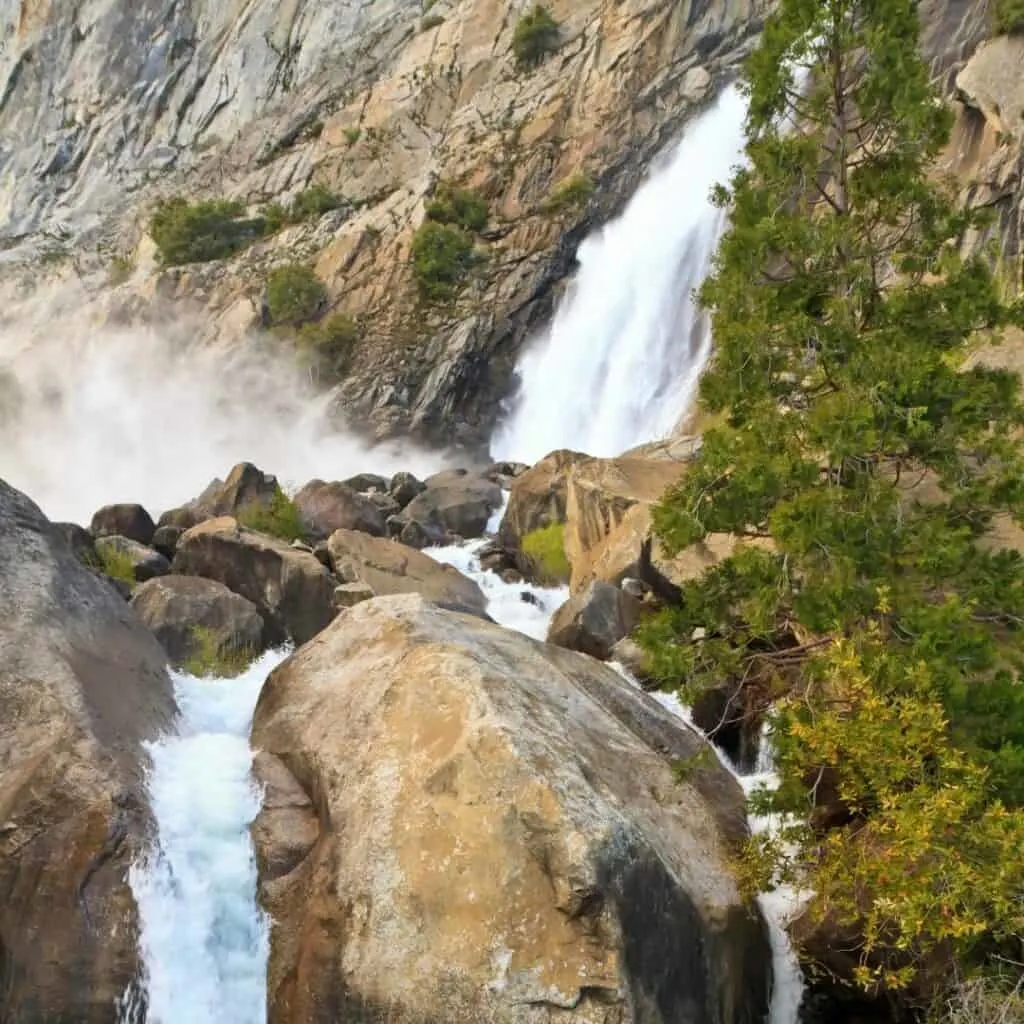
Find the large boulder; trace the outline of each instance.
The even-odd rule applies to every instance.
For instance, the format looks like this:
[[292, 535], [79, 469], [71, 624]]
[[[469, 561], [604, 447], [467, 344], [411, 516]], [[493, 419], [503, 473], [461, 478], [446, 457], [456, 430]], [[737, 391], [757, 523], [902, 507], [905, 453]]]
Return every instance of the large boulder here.
[[66, 541], [30, 500], [0, 480], [0, 895], [0, 1019], [13, 1022], [73, 1021], [77, 1024], [105, 1024], [120, 1019], [119, 1000], [139, 974], [136, 907], [127, 881], [128, 868], [146, 846], [152, 826], [144, 785], [145, 755], [141, 745], [172, 725], [175, 707], [162, 649], [114, 591], [79, 563]]
[[426, 481], [427, 487], [405, 507], [402, 516], [405, 520], [422, 524], [428, 531], [432, 527], [441, 531], [448, 531], [464, 538], [474, 538], [483, 535], [493, 513], [502, 506], [503, 495], [500, 487], [485, 477], [460, 470], [454, 470], [435, 475]]
[[343, 483], [314, 480], [307, 484], [296, 494], [294, 499], [309, 537], [313, 540], [325, 539], [338, 529], [358, 530], [376, 536], [384, 536], [386, 516], [378, 503]]
[[378, 539], [356, 531], [338, 530], [328, 540], [328, 554], [336, 576], [344, 583], [359, 582], [367, 584], [377, 596], [412, 593], [418, 594], [443, 607], [481, 615], [486, 615], [487, 599], [478, 585], [452, 566], [441, 563], [418, 551], [392, 540]]
[[102, 507], [93, 515], [90, 527], [90, 532], [94, 538], [110, 536], [122, 536], [146, 546], [152, 545], [156, 526], [146, 509], [137, 504], [115, 504]]
[[[729, 858], [747, 833], [742, 792], [698, 735], [606, 666], [475, 618], [442, 610], [415, 596], [376, 599], [351, 609], [271, 675], [260, 696], [252, 732], [266, 799], [254, 827], [261, 898], [272, 919], [268, 986], [269, 1024], [356, 1020], [517, 1024], [558, 1019], [566, 1024], [759, 1024], [766, 1019], [771, 957], [761, 915], [741, 897]], [[684, 782], [672, 774], [677, 759], [693, 765]]]
[[574, 466], [589, 461], [591, 457], [571, 450], [559, 450], [550, 454], [533, 466], [515, 477], [511, 484], [508, 503], [500, 526], [500, 534], [507, 543], [519, 542], [528, 533], [553, 524], [565, 522], [568, 484], [568, 478]]
[[95, 540], [95, 549], [103, 566], [117, 578], [129, 582], [143, 582], [169, 573], [171, 564], [167, 558], [156, 550], [128, 538], [119, 536], [101, 536]]
[[160, 642], [173, 664], [182, 668], [198, 653], [210, 653], [225, 657], [240, 653], [259, 654], [263, 649], [264, 621], [255, 605], [217, 581], [196, 576], [167, 576], [145, 582], [135, 590], [130, 603], [139, 617]]
[[572, 596], [554, 614], [548, 633], [548, 642], [604, 660], [609, 659], [616, 644], [631, 633], [639, 621], [642, 606], [641, 602], [610, 583], [595, 580], [580, 594]]
[[[274, 500], [281, 489], [275, 476], [264, 473], [251, 463], [243, 462], [234, 466], [224, 481], [217, 479], [211, 482], [198, 498], [187, 507], [198, 517], [211, 517], [234, 516], [245, 507], [257, 504], [267, 505]], [[162, 520], [160, 525], [183, 525], [177, 522], [165, 524]]]
[[294, 547], [285, 542], [242, 527], [231, 517], [218, 517], [192, 528], [180, 538], [173, 564], [175, 573], [199, 576], [215, 580], [252, 602], [260, 612], [266, 625], [265, 642], [272, 645], [291, 639], [300, 644], [305, 643], [326, 626], [334, 616], [333, 594], [337, 582], [311, 551]]
[[394, 475], [390, 482], [389, 492], [402, 509], [426, 488], [425, 484], [410, 472], [399, 472]]

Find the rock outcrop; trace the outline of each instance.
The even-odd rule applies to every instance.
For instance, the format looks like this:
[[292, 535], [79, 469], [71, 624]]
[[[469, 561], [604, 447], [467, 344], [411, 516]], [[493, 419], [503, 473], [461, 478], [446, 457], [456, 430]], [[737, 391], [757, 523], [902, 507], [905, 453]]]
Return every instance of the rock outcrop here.
[[181, 668], [200, 651], [222, 657], [236, 653], [259, 654], [264, 648], [263, 637], [265, 630], [263, 619], [255, 605], [217, 581], [196, 576], [168, 576], [144, 582], [132, 595], [131, 604], [140, 619], [158, 639], [173, 664]]
[[572, 597], [556, 611], [550, 625], [547, 639], [549, 643], [584, 653], [601, 660], [609, 660], [616, 644], [625, 638], [638, 624], [642, 606], [640, 601], [613, 585], [602, 581], [594, 581], [583, 591]]
[[173, 564], [174, 571], [179, 574], [200, 576], [217, 581], [254, 604], [262, 616], [266, 625], [265, 642], [274, 645], [290, 639], [299, 644], [305, 643], [328, 624], [336, 613], [332, 598], [337, 581], [312, 553], [240, 526], [233, 517], [219, 517], [196, 526], [181, 536]]
[[418, 594], [442, 607], [482, 616], [486, 614], [487, 601], [479, 586], [452, 566], [441, 563], [418, 551], [392, 540], [384, 540], [353, 531], [339, 530], [328, 541], [329, 558], [337, 578], [344, 583], [360, 582], [370, 587], [374, 595]]
[[114, 591], [80, 564], [61, 535], [30, 500], [0, 480], [0, 895], [0, 1016], [6, 1021], [69, 1021], [105, 1024], [119, 1019], [119, 1000], [138, 975], [136, 908], [127, 881], [127, 869], [145, 845], [151, 824], [143, 783], [144, 755], [141, 744], [171, 725], [175, 708], [162, 650]]
[[271, 1024], [334, 1020], [443, 1021], [488, 1024], [556, 1019], [569, 1023], [760, 1024], [766, 1017], [770, 956], [760, 915], [741, 900], [729, 863], [730, 846], [746, 833], [740, 788], [714, 759], [702, 760], [684, 784], [673, 779], [672, 760], [697, 756], [705, 741], [608, 667], [468, 616], [443, 611], [414, 596], [372, 600], [351, 609], [271, 675], [259, 699], [252, 732], [267, 797], [254, 829], [262, 899], [273, 919], [267, 1002]]

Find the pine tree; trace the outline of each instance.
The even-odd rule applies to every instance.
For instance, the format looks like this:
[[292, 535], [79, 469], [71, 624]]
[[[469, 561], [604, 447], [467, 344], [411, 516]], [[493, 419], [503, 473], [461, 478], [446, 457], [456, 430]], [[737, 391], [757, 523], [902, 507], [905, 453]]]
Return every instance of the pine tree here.
[[1003, 327], [1024, 320], [1021, 305], [1003, 303], [985, 253], [963, 258], [958, 241], [981, 217], [957, 207], [935, 167], [950, 130], [950, 113], [936, 96], [919, 49], [915, 0], [781, 0], [746, 68], [748, 162], [714, 198], [731, 209], [731, 224], [699, 298], [711, 317], [716, 354], [701, 384], [701, 401], [722, 425], [708, 431], [693, 467], [656, 510], [655, 528], [671, 553], [714, 533], [732, 533], [742, 542], [733, 556], [683, 588], [682, 601], [643, 629], [640, 638], [661, 681], [691, 697], [710, 687], [729, 687], [733, 704], [753, 719], [770, 714], [781, 785], [760, 802], [792, 823], [777, 835], [752, 842], [748, 858], [752, 881], [795, 880], [813, 890], [812, 913], [860, 931], [860, 984], [897, 989], [921, 982], [921, 967], [949, 955], [965, 970], [996, 948], [1019, 953], [1024, 927], [1024, 633], [1024, 559], [993, 538], [1024, 517], [1021, 384], [1014, 374], [964, 362], [972, 346], [998, 338]]

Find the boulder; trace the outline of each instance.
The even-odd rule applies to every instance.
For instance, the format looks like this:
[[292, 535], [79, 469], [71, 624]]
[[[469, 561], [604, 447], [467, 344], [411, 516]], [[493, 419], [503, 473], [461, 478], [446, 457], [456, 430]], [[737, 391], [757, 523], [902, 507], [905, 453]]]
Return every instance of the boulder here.
[[450, 532], [464, 538], [475, 538], [483, 535], [493, 512], [501, 507], [503, 499], [501, 488], [484, 477], [465, 473], [450, 472], [430, 478], [427, 488], [410, 502], [401, 515], [406, 520], [420, 523], [428, 531], [433, 528], [445, 533]]
[[133, 540], [120, 536], [103, 536], [96, 539], [95, 546], [101, 562], [109, 570], [115, 562], [124, 566], [124, 572], [110, 573], [120, 579], [127, 580], [129, 574], [135, 582], [143, 582], [169, 573], [171, 568], [169, 560], [157, 551]]
[[575, 465], [589, 461], [591, 456], [568, 450], [558, 450], [548, 455], [534, 466], [517, 475], [511, 484], [508, 502], [499, 533], [507, 543], [516, 544], [527, 534], [537, 529], [565, 521], [568, 480], [569, 474]]
[[62, 535], [30, 500], [0, 480], [0, 894], [0, 1019], [13, 1022], [71, 1021], [98, 1024], [120, 1020], [120, 999], [140, 974], [135, 903], [127, 881], [129, 867], [147, 846], [152, 824], [144, 782], [146, 758], [142, 745], [172, 725], [175, 707], [162, 649], [111, 587], [80, 564]]
[[98, 554], [96, 550], [93, 537], [91, 533], [77, 524], [61, 522], [52, 524], [53, 528], [65, 541], [79, 562], [88, 567], [95, 569], [99, 567], [100, 563]]
[[486, 616], [487, 600], [479, 586], [452, 566], [441, 563], [418, 551], [392, 540], [373, 538], [355, 531], [339, 530], [329, 539], [328, 548], [334, 572], [340, 581], [351, 583], [358, 582], [368, 585], [376, 595], [419, 594], [440, 606]]
[[243, 462], [233, 467], [225, 480], [215, 479], [189, 507], [198, 518], [202, 519], [236, 515], [240, 510], [249, 505], [270, 503], [281, 490], [275, 476], [264, 473], [251, 463]]
[[94, 514], [90, 527], [90, 532], [94, 538], [113, 536], [122, 536], [146, 546], [151, 545], [156, 527], [150, 515], [140, 504], [115, 504], [103, 507]]
[[169, 559], [173, 559], [180, 538], [185, 533], [187, 528], [176, 526], [165, 525], [157, 528], [154, 534], [152, 545], [155, 550]]
[[370, 501], [380, 512], [385, 520], [395, 515], [399, 514], [402, 510], [402, 506], [390, 494], [374, 491], [364, 495], [365, 499]]
[[361, 473], [342, 481], [345, 486], [358, 493], [367, 493], [372, 491], [384, 493], [390, 490], [390, 481], [386, 478], [377, 474]]
[[[261, 899], [272, 920], [268, 984], [269, 1024], [326, 1020], [457, 1021], [461, 1024], [514, 1024], [555, 1019], [566, 1024], [752, 1024], [766, 1020], [771, 956], [763, 920], [742, 898], [729, 860], [746, 834], [743, 794], [734, 779], [706, 751], [706, 741], [611, 669], [581, 656], [408, 595], [370, 601], [348, 611], [270, 676], [258, 701], [252, 735], [266, 797], [254, 827]], [[677, 759], [694, 765], [683, 782], [672, 775]]]
[[631, 633], [639, 621], [642, 603], [613, 585], [602, 581], [594, 581], [582, 592], [569, 598], [554, 614], [547, 636], [548, 642], [572, 650], [579, 651], [601, 660], [609, 660], [615, 645]]
[[200, 576], [216, 580], [253, 603], [262, 615], [266, 626], [265, 643], [275, 645], [291, 639], [300, 644], [310, 640], [334, 618], [333, 592], [337, 582], [312, 552], [294, 548], [286, 542], [243, 528], [232, 517], [219, 517], [196, 526], [182, 536], [173, 564], [175, 573]]
[[134, 592], [131, 603], [140, 619], [158, 639], [173, 664], [181, 668], [211, 641], [217, 655], [228, 655], [238, 652], [257, 654], [263, 651], [264, 621], [255, 605], [217, 581], [195, 576], [168, 576], [144, 582]]
[[370, 498], [359, 493], [346, 484], [336, 482], [326, 483], [320, 480], [314, 480], [304, 486], [295, 496], [294, 500], [310, 537], [316, 540], [326, 539], [337, 529], [357, 530], [376, 536], [384, 536], [386, 517], [378, 505]]
[[213, 516], [206, 513], [196, 507], [183, 506], [163, 512], [157, 521], [157, 532], [164, 528], [173, 528], [185, 531]]
[[373, 599], [376, 595], [371, 587], [365, 583], [358, 581], [339, 585], [334, 592], [334, 605], [339, 610], [352, 607], [365, 601]]
[[446, 532], [434, 524], [408, 520], [402, 515], [394, 515], [387, 520], [386, 527], [387, 535], [407, 546], [419, 550], [433, 546], [439, 546], [445, 544]]
[[393, 476], [390, 483], [389, 492], [402, 509], [406, 506], [425, 489], [426, 485], [411, 473], [399, 472]]

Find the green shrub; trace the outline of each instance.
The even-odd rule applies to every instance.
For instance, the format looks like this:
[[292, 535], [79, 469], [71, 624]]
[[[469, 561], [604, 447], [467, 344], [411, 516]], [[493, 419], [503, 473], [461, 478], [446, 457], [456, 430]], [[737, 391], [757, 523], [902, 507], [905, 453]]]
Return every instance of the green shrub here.
[[444, 23], [445, 19], [441, 14], [433, 14], [423, 18], [421, 25], [421, 31], [428, 31], [438, 27]]
[[228, 643], [224, 643], [217, 632], [201, 626], [193, 626], [190, 633], [193, 644], [193, 651], [183, 666], [184, 670], [192, 675], [200, 677], [233, 678], [242, 674], [256, 657], [258, 652], [248, 648], [232, 646]]
[[327, 288], [309, 265], [295, 263], [283, 265], [273, 269], [267, 278], [266, 296], [269, 319], [272, 326], [299, 326], [316, 318], [327, 299]]
[[362, 132], [360, 127], [354, 126], [344, 129], [344, 135], [349, 146], [353, 145], [360, 139]]
[[426, 205], [426, 217], [439, 223], [456, 225], [466, 231], [475, 232], [481, 231], [486, 227], [489, 215], [488, 205], [485, 199], [473, 190], [460, 188], [445, 183], [438, 187], [434, 198]]
[[226, 259], [252, 243], [263, 231], [262, 219], [243, 219], [244, 207], [240, 202], [224, 200], [206, 200], [191, 204], [181, 197], [162, 201], [157, 207], [150, 222], [150, 233], [157, 247], [161, 264], [169, 266]]
[[994, 0], [991, 9], [991, 14], [993, 29], [996, 34], [1024, 34], [1024, 0]]
[[511, 49], [520, 70], [534, 67], [543, 61], [544, 57], [557, 49], [560, 41], [560, 28], [548, 9], [541, 5], [535, 5], [531, 11], [520, 18], [515, 28]]
[[536, 568], [539, 582], [549, 585], [553, 585], [568, 582], [571, 574], [571, 568], [564, 549], [564, 524], [556, 523], [533, 531], [523, 536], [521, 544], [522, 550], [531, 560]]
[[273, 498], [268, 503], [254, 502], [244, 506], [237, 515], [237, 521], [243, 526], [256, 532], [290, 542], [304, 539], [305, 531], [299, 510], [292, 499], [279, 487]]
[[96, 550], [102, 572], [113, 579], [133, 585], [136, 583], [135, 570], [135, 564], [131, 554], [116, 547], [112, 544], [106, 544]]
[[594, 183], [587, 175], [579, 173], [571, 176], [559, 184], [545, 203], [543, 208], [546, 213], [555, 214], [572, 210], [577, 210], [585, 206], [590, 199], [594, 192]]
[[442, 223], [427, 219], [417, 230], [412, 241], [412, 256], [413, 268], [421, 296], [429, 300], [443, 300], [454, 295], [477, 260], [471, 236], [456, 225]]
[[290, 211], [285, 205], [278, 201], [273, 201], [265, 207], [263, 211], [264, 233], [268, 235], [276, 234], [292, 221]]
[[321, 322], [304, 324], [297, 334], [296, 343], [319, 372], [334, 380], [343, 375], [353, 350], [359, 339], [359, 328], [346, 314], [334, 314]]
[[296, 222], [318, 219], [326, 213], [336, 209], [341, 205], [341, 198], [324, 185], [315, 184], [297, 194], [292, 203], [290, 212], [292, 220]]

